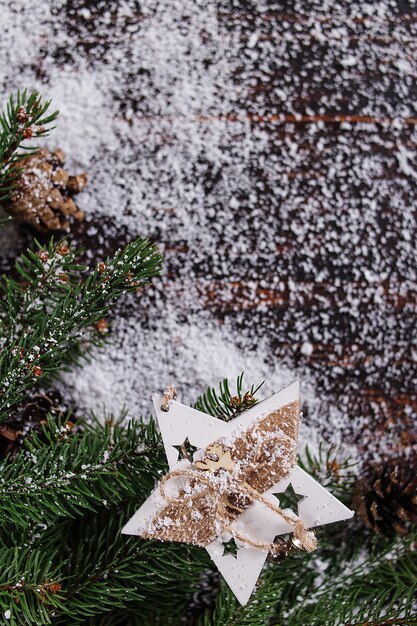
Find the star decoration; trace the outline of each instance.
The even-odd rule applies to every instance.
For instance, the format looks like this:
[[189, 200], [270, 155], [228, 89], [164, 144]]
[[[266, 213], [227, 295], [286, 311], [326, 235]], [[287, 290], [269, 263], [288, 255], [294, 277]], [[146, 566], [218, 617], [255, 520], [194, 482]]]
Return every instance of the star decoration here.
[[173, 447], [178, 451], [178, 460], [182, 459], [186, 459], [192, 463], [194, 453], [196, 452], [198, 448], [192, 445], [187, 436], [182, 444]]
[[297, 494], [294, 489], [291, 482], [284, 491], [279, 493], [272, 493], [277, 498], [279, 502], [279, 506], [284, 509], [289, 508], [295, 511], [298, 509], [298, 506], [301, 501], [304, 500], [305, 496]]
[[[353, 513], [303, 470], [292, 461], [280, 480], [271, 480], [271, 466], [268, 455], [255, 475], [259, 485], [268, 484], [267, 488], [261, 490], [261, 498], [254, 498], [237, 513], [230, 523], [229, 533], [224, 533], [220, 526], [209, 543], [199, 544], [193, 540], [196, 534], [193, 525], [197, 528], [202, 518], [206, 529], [218, 528], [214, 520], [203, 515], [196, 505], [186, 507], [171, 494], [167, 501], [162, 497], [160, 484], [123, 528], [121, 533], [167, 540], [184, 541], [204, 546], [242, 606], [247, 603], [259, 577], [269, 551], [258, 546], [271, 544], [277, 536], [282, 536], [294, 532], [294, 526], [276, 512], [277, 498], [281, 499], [280, 508], [285, 508], [285, 499], [289, 495], [298, 502], [298, 516], [306, 529], [350, 518]], [[161, 411], [162, 396], [154, 395], [153, 400], [171, 474], [184, 474], [184, 466], [200, 472], [202, 486], [223, 472], [233, 472], [234, 463], [226, 449], [221, 448], [221, 441], [235, 441], [245, 432], [259, 423], [277, 415], [290, 415], [285, 409], [299, 405], [299, 384], [295, 383], [262, 401], [256, 404], [229, 422], [222, 421], [176, 401], [171, 401], [167, 412]], [[181, 514], [181, 524], [175, 524], [168, 514], [159, 519], [158, 533], [153, 531], [152, 524], [160, 512], [170, 508], [175, 513], [179, 510]], [[178, 453], [187, 442], [198, 450], [194, 456], [195, 462], [178, 458]], [[287, 449], [283, 445], [278, 460], [285, 469]], [[283, 442], [288, 424], [284, 419], [277, 432], [283, 434]], [[252, 538], [256, 547], [241, 541], [238, 535]], [[228, 549], [234, 549], [231, 543], [236, 547], [236, 555], [231, 554]], [[291, 458], [295, 459], [295, 449], [290, 448]], [[230, 541], [235, 533], [239, 540]], [[298, 428], [299, 411], [298, 410], [296, 432]]]
[[234, 538], [231, 539], [225, 543], [223, 543], [223, 549], [224, 547], [223, 555], [225, 555], [229, 554], [236, 558], [237, 558], [238, 547]]

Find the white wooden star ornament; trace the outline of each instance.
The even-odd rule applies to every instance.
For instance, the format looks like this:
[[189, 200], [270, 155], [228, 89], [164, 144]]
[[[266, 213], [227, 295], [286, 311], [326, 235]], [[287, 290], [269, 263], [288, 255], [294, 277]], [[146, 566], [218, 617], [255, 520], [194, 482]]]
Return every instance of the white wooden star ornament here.
[[[172, 540], [203, 545], [242, 606], [248, 602], [275, 538], [291, 532], [309, 542], [314, 534], [307, 530], [318, 526], [351, 518], [352, 512], [295, 463], [299, 417], [299, 384], [295, 383], [258, 403], [228, 423], [173, 400], [169, 401], [169, 411], [160, 410], [163, 397], [155, 394], [153, 400], [170, 470], [149, 497], [122, 529], [122, 533], [167, 541]], [[276, 495], [284, 492], [290, 486], [303, 498], [298, 504], [297, 514], [287, 509], [280, 509]], [[225, 552], [225, 545], [233, 538], [237, 547], [236, 555]]]

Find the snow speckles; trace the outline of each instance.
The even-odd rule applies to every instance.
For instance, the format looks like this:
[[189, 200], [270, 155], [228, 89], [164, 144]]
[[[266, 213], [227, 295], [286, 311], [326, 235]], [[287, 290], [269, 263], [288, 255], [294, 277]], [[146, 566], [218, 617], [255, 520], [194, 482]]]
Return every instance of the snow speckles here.
[[309, 2], [273, 3], [213, 2], [127, 0], [121, 3], [48, 2], [40, 0], [27, 8], [24, 2], [12, 2], [3, 10], [4, 36], [0, 45], [4, 88], [14, 89], [24, 83], [40, 88], [61, 109], [61, 119], [48, 144], [61, 146], [77, 166], [87, 170], [92, 179], [79, 203], [94, 223], [87, 227], [91, 256], [113, 236], [150, 235], [166, 254], [164, 276], [140, 299], [124, 301], [112, 325], [109, 349], [100, 352], [96, 362], [68, 375], [65, 388], [81, 408], [118, 411], [124, 403], [131, 413], [150, 412], [149, 394], [175, 381], [188, 403], [208, 385], [246, 369], [248, 380], [267, 379], [270, 391], [299, 377], [307, 390], [304, 424], [332, 441], [347, 440], [373, 444], [375, 428], [391, 420], [399, 424], [414, 408], [416, 338], [415, 334], [417, 265], [415, 245], [416, 165], [415, 87], [410, 68], [416, 67], [415, 25], [409, 5], [393, 1], [336, 3], [324, 0]]

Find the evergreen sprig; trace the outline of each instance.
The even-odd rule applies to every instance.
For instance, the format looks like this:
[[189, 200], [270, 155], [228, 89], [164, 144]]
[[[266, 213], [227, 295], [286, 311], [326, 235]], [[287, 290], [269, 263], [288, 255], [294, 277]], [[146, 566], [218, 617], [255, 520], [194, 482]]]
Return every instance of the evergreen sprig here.
[[303, 453], [298, 456], [298, 464], [317, 481], [339, 499], [349, 505], [352, 498], [352, 494], [357, 480], [357, 471], [358, 463], [349, 457], [342, 457], [340, 451], [337, 446], [331, 445], [327, 447], [320, 442], [317, 452], [313, 452], [307, 444], [305, 447]]
[[4, 275], [0, 287], [2, 297], [0, 301], [0, 421], [9, 417], [12, 406], [23, 398], [26, 391], [39, 381], [57, 371], [69, 359], [79, 356], [78, 343], [92, 325], [102, 318], [116, 299], [125, 293], [139, 289], [160, 271], [161, 259], [154, 246], [147, 239], [138, 239], [85, 274], [86, 268], [75, 264], [75, 253], [63, 241], [56, 246], [52, 240], [47, 248], [39, 245], [37, 253], [28, 251], [16, 265], [17, 279]]
[[219, 385], [219, 393], [215, 388], [210, 387], [199, 397], [194, 405], [195, 408], [225, 421], [229, 421], [248, 409], [255, 405], [257, 401], [255, 396], [264, 383], [263, 382], [256, 386], [253, 383], [250, 388], [244, 391], [243, 382], [244, 374], [242, 373], [237, 377], [236, 386], [236, 391], [233, 396], [228, 379], [223, 379]]
[[[200, 572], [209, 565], [209, 556], [197, 548], [180, 544], [166, 544], [120, 535], [120, 529], [137, 507], [137, 502], [124, 505], [124, 510], [116, 509], [102, 510], [102, 517], [97, 516], [86, 518], [84, 527], [68, 526], [75, 546], [62, 573], [65, 580], [65, 593], [69, 601], [64, 612], [66, 624], [83, 623], [84, 618], [115, 612], [122, 608], [134, 607], [142, 618], [157, 613], [161, 616], [179, 615], [184, 609], [190, 595], [197, 589]], [[80, 563], [84, 567], [80, 573]]]
[[324, 579], [316, 581], [315, 587], [310, 589], [304, 596], [305, 600], [288, 609], [289, 622], [295, 626], [313, 625], [320, 626], [325, 623], [329, 626], [344, 624], [353, 626], [373, 622], [381, 623], [398, 618], [403, 618], [412, 623], [412, 617], [417, 618], [415, 603], [417, 591], [417, 555], [413, 547], [417, 538], [415, 534], [405, 540], [396, 539], [392, 542], [386, 542], [385, 547], [375, 555], [362, 555], [362, 562], [357, 559], [351, 561], [342, 559], [340, 564], [331, 563]]
[[1, 131], [0, 136], [0, 202], [9, 198], [22, 171], [20, 165], [21, 160], [36, 151], [38, 147], [31, 144], [32, 139], [46, 136], [54, 128], [50, 125], [57, 119], [58, 111], [49, 114], [51, 101], [43, 99], [36, 90], [29, 93], [26, 89], [22, 92], [18, 91], [15, 96], [11, 95], [0, 118]]
[[22, 545], [16, 545], [10, 548], [0, 548], [0, 605], [1, 623], [13, 626], [24, 624], [42, 625], [51, 623], [51, 619], [57, 610], [63, 610], [64, 603], [60, 593], [61, 585], [58, 581], [59, 573], [59, 550], [57, 549], [53, 552], [29, 548]]
[[247, 605], [243, 606], [240, 605], [226, 583], [222, 582], [217, 595], [214, 609], [206, 612], [202, 617], [198, 626], [253, 626], [256, 624], [269, 624], [275, 613], [276, 604], [279, 597], [279, 591], [273, 583], [272, 576], [272, 570], [270, 567], [264, 574], [257, 588], [256, 592], [252, 597]]
[[0, 523], [23, 529], [56, 522], [59, 517], [75, 517], [83, 514], [86, 510], [95, 511], [105, 502], [116, 504], [129, 497], [133, 497], [147, 484], [151, 486], [155, 477], [165, 466], [165, 460], [153, 420], [146, 426], [142, 421], [129, 423], [123, 428], [118, 424], [107, 423], [102, 427], [87, 427], [83, 433], [74, 432], [75, 425], [71, 422], [60, 422], [50, 418], [39, 433], [25, 439], [21, 451], [12, 462], [0, 464]]
[[[417, 619], [415, 600], [417, 588], [417, 556], [412, 547], [416, 540], [415, 536], [403, 541], [387, 542], [374, 553], [366, 551], [363, 545], [358, 546], [354, 556], [345, 554], [342, 545], [335, 540], [330, 543], [326, 540], [327, 532], [324, 527], [320, 533], [320, 546], [316, 553], [290, 555], [282, 564], [265, 567], [256, 590], [245, 607], [240, 606], [228, 588], [222, 585], [216, 598], [215, 606], [206, 612], [201, 621], [201, 626], [255, 626], [259, 623], [272, 626], [286, 624], [293, 626], [381, 626], [391, 620], [399, 619], [399, 624], [410, 625]], [[357, 534], [352, 533], [350, 541], [358, 543]]]
[[[159, 613], [168, 615], [174, 610], [180, 613], [198, 582], [198, 573], [208, 565], [208, 558], [204, 551], [189, 546], [158, 543], [120, 535], [121, 528], [152, 489], [157, 478], [167, 469], [164, 450], [152, 419], [147, 425], [142, 422], [115, 423], [109, 419], [103, 425], [83, 423], [75, 430], [50, 418], [39, 435], [29, 434], [15, 459], [2, 462], [2, 535], [4, 546], [0, 545], [0, 567], [11, 560], [10, 542], [17, 556], [7, 576], [0, 575], [0, 611], [10, 611], [9, 624], [13, 626], [23, 623], [32, 624], [64, 623], [74, 625], [100, 614], [117, 611], [134, 603], [143, 615], [152, 613], [157, 603]], [[36, 472], [30, 471], [30, 465], [35, 461]]]

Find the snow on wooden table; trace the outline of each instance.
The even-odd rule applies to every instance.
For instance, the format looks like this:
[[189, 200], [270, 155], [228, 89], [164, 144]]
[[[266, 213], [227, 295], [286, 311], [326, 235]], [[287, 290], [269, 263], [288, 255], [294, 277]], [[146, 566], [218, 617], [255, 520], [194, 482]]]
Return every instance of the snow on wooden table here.
[[[89, 219], [74, 231], [76, 239], [86, 244], [89, 258], [100, 256], [139, 234], [149, 235], [166, 254], [164, 275], [144, 295], [126, 300], [116, 309], [111, 347], [99, 354], [97, 362], [67, 376], [66, 386], [78, 406], [100, 412], [103, 405], [114, 412], [127, 405], [131, 414], [150, 410], [150, 394], [173, 382], [182, 390], [182, 401], [192, 401], [207, 385], [245, 370], [250, 381], [266, 378], [268, 392], [300, 377], [304, 391], [304, 443], [316, 437], [365, 448], [372, 454], [415, 443], [417, 395], [416, 270], [416, 13], [413, 2], [379, 0], [374, 2], [286, 1], [275, 2], [171, 0], [167, 2], [123, 0], [113, 2], [78, 0], [29, 3], [17, 0], [1, 10], [5, 33], [0, 44], [1, 74], [5, 92], [27, 85], [41, 89], [62, 110], [58, 129], [48, 143], [64, 148], [73, 164], [90, 172], [91, 182], [82, 202]], [[10, 230], [3, 248], [3, 265], [28, 236], [10, 242]]]

